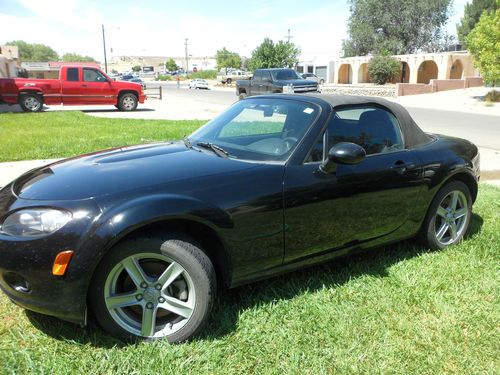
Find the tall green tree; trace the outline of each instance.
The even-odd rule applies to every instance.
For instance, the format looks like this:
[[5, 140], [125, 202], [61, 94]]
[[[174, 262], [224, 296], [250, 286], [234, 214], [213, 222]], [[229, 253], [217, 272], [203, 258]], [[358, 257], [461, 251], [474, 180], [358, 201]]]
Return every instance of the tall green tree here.
[[67, 62], [95, 62], [97, 61], [93, 58], [89, 56], [85, 56], [74, 53], [65, 53], [62, 57], [62, 61]]
[[178, 70], [179, 67], [178, 66], [174, 60], [175, 59], [170, 58], [165, 64], [165, 66], [166, 70], [170, 71], [170, 72]]
[[481, 16], [484, 11], [496, 11], [500, 6], [500, 0], [472, 0], [472, 2], [465, 5], [464, 11], [464, 15], [461, 19], [459, 24], [457, 24], [457, 32], [458, 40], [462, 43], [466, 45], [466, 39], [469, 34], [473, 29], [476, 24], [479, 20]]
[[240, 68], [242, 64], [242, 59], [238, 53], [227, 50], [225, 46], [221, 50], [217, 50], [216, 54], [216, 58], [217, 64], [218, 69], [225, 68]]
[[500, 78], [500, 8], [493, 12], [484, 12], [477, 23], [474, 28], [469, 34], [466, 39], [467, 44], [470, 52], [474, 58], [474, 64], [479, 70], [485, 81], [495, 84]]
[[298, 61], [298, 57], [300, 53], [300, 48], [295, 45], [294, 43], [281, 41], [275, 43], [269, 38], [265, 38], [263, 42], [255, 49], [253, 50], [252, 55], [247, 64], [250, 70], [253, 70], [261, 68], [274, 68], [293, 67]]
[[350, 10], [351, 14], [348, 23], [348, 29], [349, 37], [343, 41], [343, 57], [372, 54], [405, 54], [432, 50], [436, 40], [441, 39], [442, 35], [442, 30], [449, 16], [452, 0], [428, 0], [424, 1], [406, 0], [350, 0]]
[[5, 43], [7, 45], [13, 45], [18, 46], [20, 59], [23, 61], [57, 61], [59, 58], [57, 52], [47, 45], [34, 43], [35, 44], [28, 43], [22, 40], [16, 40]]

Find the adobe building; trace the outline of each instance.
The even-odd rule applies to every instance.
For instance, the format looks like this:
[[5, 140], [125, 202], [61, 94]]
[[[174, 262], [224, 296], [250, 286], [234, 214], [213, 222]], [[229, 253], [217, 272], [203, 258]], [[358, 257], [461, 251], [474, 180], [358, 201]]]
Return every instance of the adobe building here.
[[[444, 80], [457, 79], [461, 80], [467, 77], [478, 77], [479, 73], [473, 66], [472, 56], [466, 51], [456, 51], [452, 52], [429, 53], [400, 55], [392, 56], [401, 62], [401, 76], [394, 79], [393, 83], [429, 84], [432, 79]], [[360, 84], [369, 82], [368, 67], [368, 63], [373, 56], [356, 56], [358, 57], [340, 58], [334, 61], [336, 69], [336, 73], [332, 83], [339, 84]]]
[[12, 78], [17, 76], [18, 72], [18, 65], [19, 55], [17, 46], [11, 46], [5, 45], [0, 47], [0, 78]]

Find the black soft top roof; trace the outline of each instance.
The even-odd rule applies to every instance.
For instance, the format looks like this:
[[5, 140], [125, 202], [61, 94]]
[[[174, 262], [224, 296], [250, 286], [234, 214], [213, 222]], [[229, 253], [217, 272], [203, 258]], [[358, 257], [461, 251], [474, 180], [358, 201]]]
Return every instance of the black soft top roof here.
[[406, 148], [412, 148], [430, 142], [431, 138], [419, 128], [405, 108], [399, 104], [382, 98], [365, 96], [361, 96], [334, 94], [310, 94], [304, 95], [287, 94], [279, 96], [286, 96], [291, 98], [296, 97], [306, 101], [312, 98], [318, 99], [331, 107], [333, 110], [340, 107], [354, 105], [361, 105], [370, 104], [384, 107], [394, 114], [400, 124], [403, 134]]

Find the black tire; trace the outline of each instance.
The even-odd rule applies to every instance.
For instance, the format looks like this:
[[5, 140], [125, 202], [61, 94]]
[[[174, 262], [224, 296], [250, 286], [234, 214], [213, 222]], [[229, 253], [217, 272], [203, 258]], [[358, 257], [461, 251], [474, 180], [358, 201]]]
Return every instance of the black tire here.
[[238, 95], [239, 100], [241, 100], [245, 98], [247, 96], [245, 92], [244, 94], [243, 92]]
[[231, 78], [227, 78], [226, 83], [226, 84], [230, 85], [232, 83], [232, 79]]
[[41, 95], [33, 93], [27, 93], [25, 94], [21, 94], [19, 99], [19, 103], [21, 107], [24, 112], [40, 112], [43, 108], [43, 98]]
[[[463, 182], [457, 181], [451, 181], [440, 189], [434, 198], [430, 206], [419, 234], [420, 241], [426, 246], [434, 250], [439, 250], [451, 245], [458, 243], [462, 240], [468, 229], [472, 215], [472, 198], [469, 188]], [[457, 200], [456, 208], [450, 208], [453, 204], [453, 199], [456, 194]], [[454, 219], [455, 218], [464, 212], [464, 216]], [[440, 229], [445, 229], [442, 235]]]
[[137, 107], [138, 103], [138, 99], [136, 95], [131, 93], [126, 93], [121, 95], [120, 96], [118, 102], [118, 109], [121, 111], [135, 111]]
[[319, 84], [322, 84], [320, 85], [324, 84], [324, 80], [322, 78], [319, 82]]
[[[153, 234], [149, 236], [143, 236], [118, 243], [101, 262], [95, 271], [89, 292], [90, 303], [94, 316], [101, 327], [112, 335], [125, 341], [167, 339], [170, 343], [177, 343], [190, 339], [200, 331], [205, 324], [211, 310], [216, 291], [216, 275], [211, 261], [196, 242], [180, 234]], [[139, 268], [146, 273], [150, 285], [146, 288], [133, 281], [123, 264], [131, 264], [129, 259], [136, 259]], [[169, 306], [183, 306], [170, 304], [168, 298], [179, 303], [190, 304], [188, 317], [183, 317], [159, 306], [161, 299]], [[175, 264], [183, 272], [171, 280], [169, 285], [154, 289], [160, 282], [159, 275]], [[106, 301], [111, 301], [112, 295], [128, 294], [141, 302], [137, 302], [132, 298], [131, 306], [108, 308]], [[142, 335], [144, 328], [143, 322], [145, 311], [154, 311], [152, 334], [148, 336]], [[123, 286], [122, 290], [114, 291]], [[175, 295], [176, 288], [179, 295]], [[156, 276], [159, 280], [153, 281]]]

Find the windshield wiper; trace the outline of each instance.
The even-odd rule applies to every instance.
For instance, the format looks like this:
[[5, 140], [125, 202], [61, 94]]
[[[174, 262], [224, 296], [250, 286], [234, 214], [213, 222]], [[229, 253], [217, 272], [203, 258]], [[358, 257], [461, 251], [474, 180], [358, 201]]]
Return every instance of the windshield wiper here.
[[208, 142], [198, 142], [197, 145], [198, 146], [208, 149], [212, 150], [214, 153], [221, 157], [223, 157], [227, 158], [230, 154], [225, 150], [219, 146], [215, 144]]
[[185, 136], [184, 135], [183, 140], [184, 143], [187, 148], [192, 149], [193, 147], [191, 142], [187, 136]]

